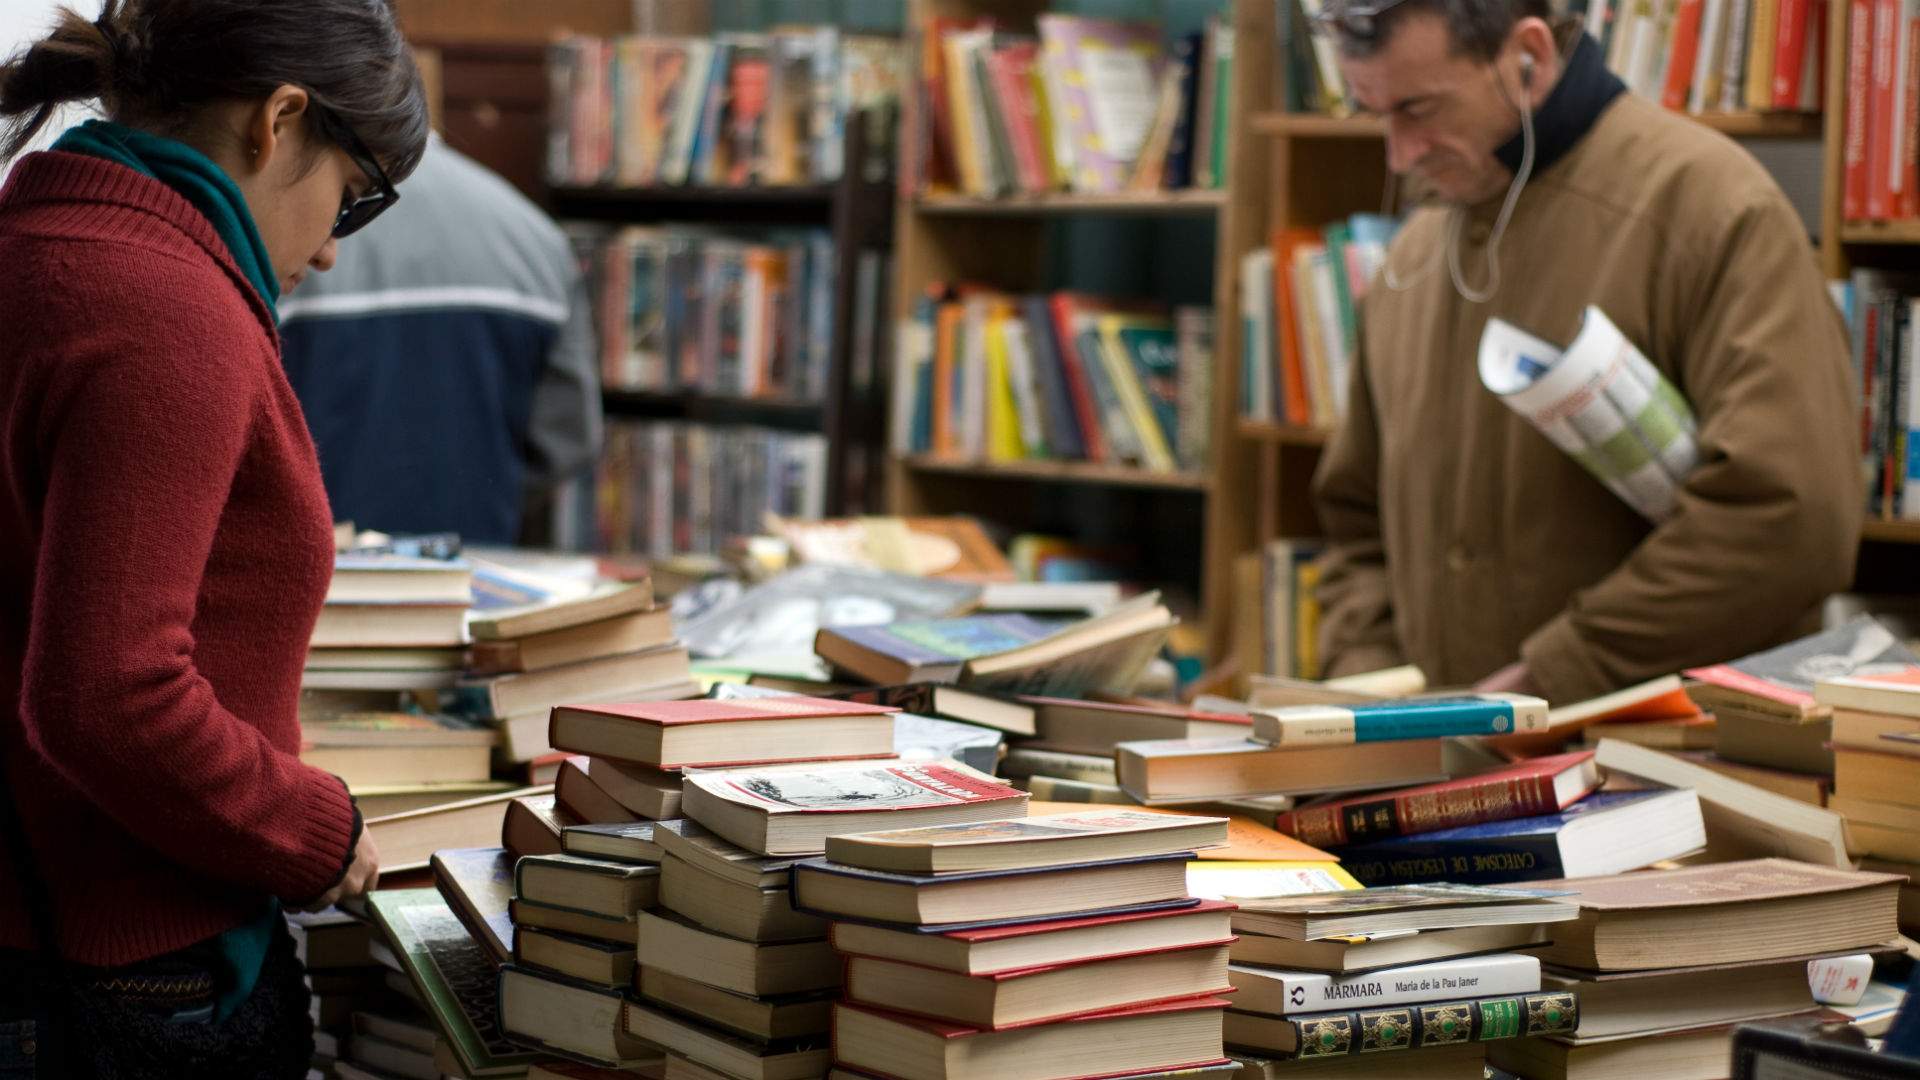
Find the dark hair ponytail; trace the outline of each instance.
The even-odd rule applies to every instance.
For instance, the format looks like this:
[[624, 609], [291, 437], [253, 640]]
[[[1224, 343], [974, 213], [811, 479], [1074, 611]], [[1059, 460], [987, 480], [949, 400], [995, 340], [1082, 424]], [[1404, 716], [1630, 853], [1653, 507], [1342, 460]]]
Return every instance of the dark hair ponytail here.
[[100, 18], [92, 21], [63, 8], [52, 34], [0, 66], [0, 163], [15, 157], [65, 103], [100, 99], [115, 120], [161, 134], [178, 135], [192, 131], [206, 106], [225, 101], [263, 99], [286, 83], [309, 91], [315, 111], [326, 110], [352, 130], [396, 181], [412, 172], [424, 149], [428, 127], [425, 97], [413, 58], [396, 24], [388, 0], [106, 0]]

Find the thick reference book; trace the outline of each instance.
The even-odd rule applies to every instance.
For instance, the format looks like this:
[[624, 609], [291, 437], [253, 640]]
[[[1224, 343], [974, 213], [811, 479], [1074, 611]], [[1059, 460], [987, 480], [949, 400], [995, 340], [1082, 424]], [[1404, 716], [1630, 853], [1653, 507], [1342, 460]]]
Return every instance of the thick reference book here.
[[934, 873], [1069, 865], [1094, 860], [1188, 852], [1227, 844], [1227, 818], [1177, 815], [1118, 809], [1106, 812], [1094, 811], [829, 837], [824, 851], [829, 860], [848, 866], [913, 873]]
[[1563, 877], [1583, 877], [1626, 872], [1703, 849], [1707, 840], [1699, 802], [1692, 790], [1599, 792], [1555, 814], [1470, 825], [1339, 848], [1343, 868], [1367, 885], [1446, 881], [1489, 885]]
[[1284, 812], [1275, 819], [1274, 829], [1320, 847], [1335, 847], [1495, 821], [1538, 816], [1563, 810], [1599, 787], [1600, 778], [1592, 750], [1528, 760], [1503, 769], [1440, 783], [1343, 799]]
[[887, 757], [893, 752], [893, 708], [789, 695], [716, 701], [707, 699], [557, 706], [551, 714], [549, 739], [556, 748], [666, 768], [755, 764], [831, 758]]
[[1235, 963], [1229, 969], [1229, 980], [1237, 992], [1233, 1000], [1235, 1010], [1281, 1017], [1343, 1009], [1409, 1005], [1471, 997], [1538, 993], [1541, 988], [1541, 967], [1538, 958], [1514, 952], [1438, 961], [1355, 975], [1282, 970]]
[[1230, 1010], [1226, 1017], [1225, 1037], [1228, 1042], [1292, 1058], [1318, 1058], [1419, 1049], [1435, 1046], [1561, 1034], [1572, 1031], [1578, 1019], [1578, 1000], [1573, 993], [1556, 992], [1491, 997], [1275, 1018]]
[[1233, 905], [1220, 901], [1176, 907], [1156, 905], [1146, 909], [1087, 916], [1009, 923], [966, 929], [913, 926], [893, 927], [844, 921], [832, 923], [830, 941], [842, 955], [887, 959], [969, 975], [989, 975], [1050, 965], [1074, 963], [1192, 946], [1228, 944], [1233, 940], [1230, 925]]
[[1132, 797], [1147, 805], [1213, 801], [1223, 798], [1253, 795], [1324, 793], [1330, 789], [1355, 790], [1393, 787], [1445, 778], [1441, 740], [1405, 740], [1356, 745], [1282, 749], [1242, 738], [1143, 741], [1123, 743], [1114, 749], [1120, 785]]
[[1545, 730], [1548, 723], [1548, 704], [1542, 699], [1518, 694], [1477, 694], [1453, 697], [1421, 698], [1350, 704], [1303, 705], [1253, 711], [1255, 739], [1280, 747], [1347, 744], [1392, 740], [1524, 734]]
[[615, 1068], [624, 1068], [659, 1061], [658, 1051], [652, 1045], [629, 1034], [624, 1027], [625, 995], [619, 990], [570, 979], [560, 975], [526, 969], [510, 964], [500, 969], [498, 977], [499, 1024], [502, 1032], [512, 1039], [551, 1051]]
[[683, 799], [684, 812], [713, 832], [755, 853], [766, 855], [822, 855], [826, 836], [957, 822], [972, 822], [1024, 816], [1027, 794], [958, 763], [829, 762], [732, 770], [698, 771], [687, 774]]
[[834, 1016], [836, 1064], [905, 1080], [1036, 1080], [1040, 1078], [1092, 1078], [1213, 1063], [1220, 1060], [1222, 998], [1209, 996], [1108, 1011], [1067, 1021], [991, 1031], [909, 1017], [861, 1005], [836, 1004]]
[[626, 919], [657, 902], [660, 869], [655, 865], [619, 863], [564, 854], [522, 857], [515, 865], [515, 895], [521, 899], [603, 918]]
[[1187, 896], [1185, 865], [1192, 855], [1179, 853], [1064, 866], [938, 874], [910, 874], [850, 867], [820, 859], [798, 863], [794, 869], [794, 907], [820, 915], [920, 926], [971, 923], [986, 919], [1053, 916], [1090, 912], [1120, 906], [1177, 900]]

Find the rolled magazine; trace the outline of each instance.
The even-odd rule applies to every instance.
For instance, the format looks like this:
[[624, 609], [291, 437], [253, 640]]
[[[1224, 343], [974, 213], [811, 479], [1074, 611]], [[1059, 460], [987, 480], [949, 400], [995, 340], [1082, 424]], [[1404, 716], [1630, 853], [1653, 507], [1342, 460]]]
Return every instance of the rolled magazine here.
[[1682, 395], [1597, 307], [1588, 306], [1578, 335], [1564, 351], [1499, 319], [1488, 320], [1478, 353], [1482, 383], [1643, 516], [1658, 525], [1675, 515], [1680, 484], [1699, 461], [1695, 416]]

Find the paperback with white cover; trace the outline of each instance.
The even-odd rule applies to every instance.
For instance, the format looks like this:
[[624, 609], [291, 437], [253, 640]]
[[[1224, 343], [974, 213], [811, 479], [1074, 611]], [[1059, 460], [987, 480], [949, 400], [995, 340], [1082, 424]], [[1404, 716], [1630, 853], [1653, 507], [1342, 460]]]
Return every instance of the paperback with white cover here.
[[1295, 971], [1231, 964], [1228, 978], [1235, 989], [1234, 1008], [1243, 1011], [1280, 1016], [1537, 992], [1541, 989], [1540, 960], [1530, 955], [1512, 953], [1467, 957], [1356, 974], [1332, 974]]

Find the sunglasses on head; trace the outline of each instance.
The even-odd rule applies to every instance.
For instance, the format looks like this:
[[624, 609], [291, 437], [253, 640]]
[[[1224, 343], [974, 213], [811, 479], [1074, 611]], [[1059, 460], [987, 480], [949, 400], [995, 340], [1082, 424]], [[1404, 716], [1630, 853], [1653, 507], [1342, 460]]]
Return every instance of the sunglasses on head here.
[[1313, 29], [1322, 34], [1331, 35], [1336, 32], [1360, 41], [1372, 41], [1380, 31], [1379, 20], [1383, 15], [1400, 5], [1405, 0], [1375, 0], [1371, 2], [1343, 3], [1336, 0], [1314, 14], [1311, 21]]
[[344, 238], [362, 229], [399, 200], [399, 193], [372, 153], [346, 123], [324, 109], [318, 113], [328, 134], [372, 182], [372, 189], [368, 194], [357, 197], [345, 192], [331, 235], [335, 238]]

